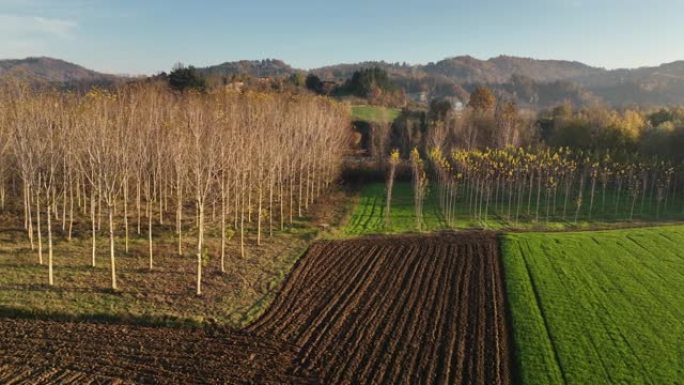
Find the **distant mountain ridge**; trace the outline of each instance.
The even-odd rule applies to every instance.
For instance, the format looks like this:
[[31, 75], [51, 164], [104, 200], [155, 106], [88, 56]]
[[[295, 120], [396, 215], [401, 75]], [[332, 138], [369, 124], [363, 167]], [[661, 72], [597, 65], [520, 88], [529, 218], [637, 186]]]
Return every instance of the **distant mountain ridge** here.
[[[653, 67], [609, 70], [584, 64], [576, 61], [546, 60], [509, 56], [500, 56], [484, 60], [468, 56], [457, 56], [425, 64], [390, 63], [379, 61], [332, 65], [309, 70], [297, 69], [278, 59], [232, 61], [197, 69], [204, 75], [228, 77], [235, 75], [248, 75], [254, 77], [282, 77], [300, 73], [313, 73], [325, 80], [343, 82], [359, 69], [373, 67], [381, 67], [409, 94], [427, 94], [429, 98], [451, 96], [463, 100], [476, 85], [486, 85], [494, 88], [501, 97], [516, 99], [520, 104], [538, 107], [547, 107], [567, 100], [580, 105], [600, 101], [616, 106], [641, 105], [665, 105], [684, 104], [684, 60]], [[62, 60], [44, 57], [36, 57], [18, 60], [0, 60], [0, 78], [11, 75], [18, 75], [33, 80], [66, 84], [93, 84], [114, 82], [124, 78], [113, 75], [103, 74]]]
[[244, 60], [231, 62], [227, 62], [217, 65], [197, 69], [202, 73], [208, 75], [229, 76], [243, 74], [258, 77], [273, 77], [290, 75], [297, 72], [303, 72], [293, 68], [281, 60], [273, 59], [266, 59], [262, 60]]
[[[464, 99], [476, 85], [487, 85], [495, 89], [503, 97], [516, 99], [522, 104], [544, 107], [560, 103], [567, 100], [580, 105], [603, 102], [616, 106], [641, 105], [663, 105], [684, 104], [684, 60], [653, 67], [609, 70], [575, 61], [555, 60], [546, 60], [509, 56], [500, 56], [484, 60], [468, 56], [458, 56], [431, 63], [414, 65], [376, 61], [332, 65], [308, 70], [325, 80], [344, 81], [361, 68], [378, 67], [384, 69], [408, 94], [427, 93], [431, 97], [455, 96]], [[286, 76], [305, 71], [294, 68], [279, 60], [270, 59], [261, 61], [233, 62], [202, 68], [202, 72], [225, 76], [243, 74], [260, 77], [267, 76]]]
[[113, 82], [121, 78], [117, 76], [100, 73], [60, 59], [45, 57], [31, 57], [24, 59], [16, 59], [0, 60], [0, 78], [10, 76], [16, 76], [30, 81], [34, 81], [66, 85], [108, 83]]

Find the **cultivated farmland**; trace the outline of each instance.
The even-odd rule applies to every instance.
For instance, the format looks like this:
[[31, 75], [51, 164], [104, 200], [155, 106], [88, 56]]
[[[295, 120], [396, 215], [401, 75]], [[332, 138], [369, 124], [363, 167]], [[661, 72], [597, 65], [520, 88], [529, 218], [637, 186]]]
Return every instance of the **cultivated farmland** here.
[[0, 319], [0, 381], [32, 384], [41, 382], [64, 384], [134, 382], [144, 384], [172, 383], [271, 384], [511, 384], [511, 371], [509, 333], [504, 305], [504, 287], [496, 237], [491, 233], [464, 233], [435, 236], [375, 238], [315, 243], [295, 267], [271, 308], [244, 332], [215, 326], [198, 329], [178, 329]]
[[506, 275], [507, 293], [511, 309], [516, 355], [520, 370], [521, 383], [526, 385], [581, 384], [680, 384], [684, 378], [684, 246], [684, 227], [659, 228], [577, 233], [532, 233], [506, 235], [502, 245]]
[[47, 321], [0, 319], [0, 384], [57, 384], [62, 385], [107, 384], [312, 384], [316, 380], [308, 373], [298, 368], [295, 373], [296, 348], [276, 339], [254, 336], [244, 332], [234, 331], [223, 328], [189, 329], [156, 328], [125, 325], [108, 325], [63, 323]]
[[264, 336], [279, 337], [301, 348], [297, 359], [304, 369], [317, 370], [324, 384], [510, 384], [509, 334], [505, 320], [503, 283], [496, 239], [492, 233], [472, 233], [455, 236], [448, 234], [428, 237], [376, 238], [320, 243], [313, 246], [300, 262], [269, 310], [249, 330]]

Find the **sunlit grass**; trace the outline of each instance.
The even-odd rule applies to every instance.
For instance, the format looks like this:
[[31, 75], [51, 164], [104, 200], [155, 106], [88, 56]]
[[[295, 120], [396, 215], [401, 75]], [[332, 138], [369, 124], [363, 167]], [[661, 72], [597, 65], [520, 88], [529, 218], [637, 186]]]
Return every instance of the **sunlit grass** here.
[[360, 105], [358, 106], [352, 106], [352, 117], [354, 120], [358, 120], [376, 123], [391, 123], [398, 117], [401, 111], [401, 109], [378, 106]]
[[[431, 231], [451, 229], [483, 229], [507, 231], [516, 230], [583, 230], [630, 227], [658, 224], [679, 223], [684, 220], [684, 204], [679, 200], [671, 200], [667, 206], [658, 207], [652, 202], [639, 203], [631, 219], [631, 207], [623, 197], [621, 204], [609, 191], [605, 200], [598, 194], [590, 216], [588, 204], [584, 204], [575, 219], [575, 207], [572, 202], [565, 203], [562, 196], [558, 197], [554, 205], [551, 198], [547, 204], [543, 198], [537, 207], [536, 199], [521, 199], [519, 205], [513, 202], [509, 205], [507, 201], [492, 202], [488, 205], [487, 210], [475, 208], [467, 195], [462, 192], [455, 205], [452, 223], [448, 225], [439, 206], [437, 186], [430, 185], [424, 204], [424, 213], [420, 231]], [[373, 183], [362, 188], [358, 200], [344, 229], [344, 233], [351, 235], [383, 233], [394, 233], [418, 231], [418, 224], [416, 220], [413, 190], [409, 182], [396, 182], [394, 188], [389, 222], [385, 220], [386, 202], [386, 185], [382, 183]]]
[[684, 226], [573, 233], [521, 233], [503, 236], [502, 243], [508, 300], [512, 316], [516, 356], [521, 384], [529, 385], [578, 384], [677, 384], [684, 378], [684, 283]]

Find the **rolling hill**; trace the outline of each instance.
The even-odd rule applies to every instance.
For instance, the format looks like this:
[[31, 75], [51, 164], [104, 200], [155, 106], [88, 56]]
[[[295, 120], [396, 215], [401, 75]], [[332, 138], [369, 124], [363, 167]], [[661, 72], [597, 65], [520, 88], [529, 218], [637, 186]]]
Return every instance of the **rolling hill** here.
[[[482, 60], [469, 56], [459, 56], [425, 64], [415, 65], [377, 61], [333, 65], [312, 69], [308, 71], [295, 68], [281, 60], [274, 59], [233, 61], [197, 69], [204, 75], [228, 77], [235, 75], [246, 75], [254, 77], [285, 77], [293, 74], [310, 72], [323, 79], [340, 83], [351, 77], [354, 72], [362, 68], [379, 67], [388, 72], [390, 76], [409, 96], [413, 94], [426, 94], [428, 99], [450, 96], [465, 100], [469, 92], [479, 85], [486, 85], [495, 89], [500, 97], [518, 100], [521, 105], [532, 107], [549, 107], [568, 100], [579, 106], [601, 102], [618, 107], [631, 105], [654, 106], [684, 104], [684, 60], [652, 67], [609, 70], [584, 64], [576, 61], [546, 60], [508, 56], [503, 56]], [[15, 60], [0, 60], [0, 78], [8, 76], [20, 76], [32, 81], [56, 84], [69, 88], [111, 84], [124, 78], [101, 73], [58, 59], [43, 57]]]
[[[603, 102], [614, 106], [641, 105], [668, 105], [684, 103], [684, 60], [653, 67], [609, 70], [584, 64], [576, 61], [546, 60], [509, 56], [503, 56], [482, 60], [469, 56], [458, 56], [431, 63], [415, 65], [377, 61], [332, 65], [309, 70], [323, 79], [342, 82], [352, 76], [354, 72], [362, 68], [377, 67], [384, 69], [408, 94], [424, 92], [430, 97], [456, 96], [462, 99], [477, 85], [487, 85], [496, 89], [500, 96], [517, 99], [520, 104], [536, 107], [548, 107], [567, 100], [579, 105]], [[300, 71], [279, 60], [229, 62], [200, 69], [206, 73], [226, 76], [240, 73], [258, 77], [286, 76]]]
[[68, 88], [75, 88], [86, 87], [96, 85], [107, 85], [122, 79], [124, 79], [118, 76], [100, 73], [66, 61], [58, 59], [46, 57], [31, 57], [24, 59], [18, 59], [0, 60], [0, 79], [12, 76], [28, 80], [28, 81], [56, 85]]

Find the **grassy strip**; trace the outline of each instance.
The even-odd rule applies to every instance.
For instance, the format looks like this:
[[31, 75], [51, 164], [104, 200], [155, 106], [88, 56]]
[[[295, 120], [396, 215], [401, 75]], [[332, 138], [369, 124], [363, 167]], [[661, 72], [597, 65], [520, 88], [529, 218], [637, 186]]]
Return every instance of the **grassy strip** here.
[[[383, 233], [398, 233], [416, 231], [417, 225], [412, 187], [409, 183], [397, 183], [394, 188], [390, 219], [389, 224], [385, 223], [385, 184], [375, 183], [366, 186], [362, 189], [359, 200], [352, 212], [351, 217], [344, 229], [343, 233], [348, 236]], [[425, 231], [432, 231], [443, 230], [448, 228], [440, 213], [435, 194], [431, 190], [426, 198], [424, 205], [424, 214], [421, 229]]]
[[178, 318], [171, 316], [165, 316], [161, 315], [155, 316], [148, 315], [144, 316], [138, 316], [122, 314], [100, 313], [81, 313], [77, 314], [57, 311], [50, 311], [43, 309], [26, 309], [15, 307], [8, 307], [0, 305], [0, 317], [17, 318], [35, 320], [45, 320], [69, 322], [82, 322], [112, 324], [131, 324], [145, 326], [186, 327], [195, 328], [205, 326], [207, 323], [199, 322], [195, 319], [183, 318]]
[[352, 106], [352, 119], [357, 120], [365, 121], [373, 123], [391, 123], [398, 117], [401, 112], [401, 110], [397, 108], [391, 108], [378, 106], [362, 105], [357, 106]]
[[684, 289], [684, 226], [576, 233], [525, 233], [505, 235], [502, 239], [507, 291], [511, 312], [520, 383], [527, 385], [544, 384], [655, 384], [676, 383], [684, 377], [684, 300], [681, 294]]
[[[628, 220], [629, 212], [626, 207], [619, 206], [617, 211], [611, 199], [612, 195], [608, 194], [605, 207], [600, 203], [596, 203], [590, 219], [584, 206], [578, 221], [574, 222], [574, 212], [571, 206], [565, 209], [567, 215], [563, 218], [563, 203], [560, 199], [555, 206], [548, 206], [542, 201], [537, 215], [536, 201], [531, 199], [529, 210], [527, 198], [517, 214], [515, 205], [511, 205], [510, 212], [506, 202], [491, 203], [488, 208], [488, 216], [478, 219], [469, 207], [469, 202], [463, 196], [455, 203], [455, 217], [451, 229], [485, 229], [507, 231], [566, 231], [608, 229], [615, 228], [652, 226], [656, 224], [678, 224], [684, 219], [679, 202], [672, 202], [669, 210], [656, 215], [656, 208], [648, 205], [638, 211], [634, 220]], [[385, 222], [385, 206], [386, 188], [384, 183], [374, 183], [366, 185], [361, 191], [359, 199], [343, 232], [348, 236], [370, 234], [412, 232], [417, 230], [412, 188], [410, 183], [399, 182], [395, 184], [389, 226]], [[438, 192], [436, 186], [431, 186], [424, 204], [424, 216], [421, 228], [424, 232], [448, 229], [438, 203]]]

